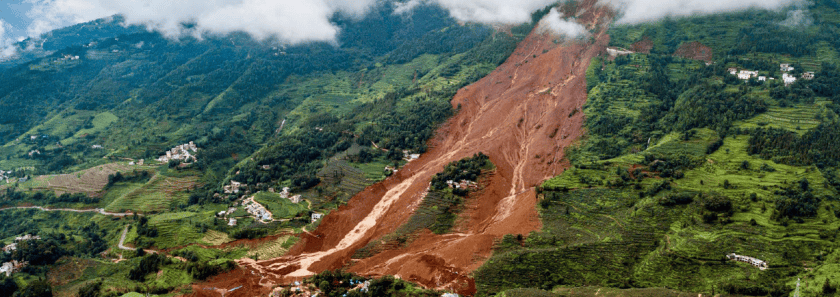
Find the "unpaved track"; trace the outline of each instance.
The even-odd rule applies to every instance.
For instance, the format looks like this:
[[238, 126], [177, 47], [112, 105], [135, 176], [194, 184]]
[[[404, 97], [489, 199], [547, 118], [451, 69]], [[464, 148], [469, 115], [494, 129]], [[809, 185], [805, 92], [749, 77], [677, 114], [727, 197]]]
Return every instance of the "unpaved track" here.
[[35, 209], [43, 211], [55, 211], [76, 212], [80, 213], [93, 212], [108, 216], [125, 217], [134, 215], [134, 213], [118, 213], [106, 212], [103, 208], [89, 209], [80, 209], [58, 208], [46, 208], [38, 206], [24, 206], [20, 207], [14, 207], [0, 208], [0, 211], [4, 210], [15, 209]]
[[[366, 275], [396, 275], [431, 288], [451, 289], [463, 294], [475, 293], [475, 285], [468, 275], [482, 264], [491, 253], [494, 240], [506, 234], [525, 234], [540, 228], [534, 188], [546, 179], [560, 173], [570, 165], [563, 161], [563, 150], [582, 135], [583, 112], [572, 112], [583, 108], [586, 98], [585, 72], [591, 59], [605, 50], [609, 37], [602, 33], [594, 36], [594, 43], [570, 42], [555, 44], [555, 37], [534, 31], [520, 45], [506, 62], [485, 78], [459, 91], [452, 101], [453, 106], [461, 105], [461, 111], [444, 125], [430, 144], [428, 152], [389, 178], [365, 189], [344, 206], [325, 217], [317, 230], [302, 235], [302, 240], [285, 257], [261, 261], [238, 261], [244, 269], [212, 279], [209, 283], [195, 285], [195, 295], [203, 296], [201, 288], [234, 283], [246, 284], [246, 289], [236, 293], [245, 296], [266, 294], [272, 284], [285, 283], [325, 270], [349, 266], [349, 270]], [[450, 162], [471, 156], [479, 151], [487, 154], [497, 167], [488, 184], [466, 213], [458, 234], [435, 235], [427, 231], [405, 248], [385, 251], [367, 259], [351, 260], [349, 256], [366, 244], [392, 232], [406, 222], [418, 204], [432, 177]], [[587, 11], [578, 19], [592, 28], [595, 23], [606, 24], [611, 16], [606, 7], [593, 8], [594, 1], [586, 1], [578, 6]], [[557, 128], [554, 138], [548, 137]]]

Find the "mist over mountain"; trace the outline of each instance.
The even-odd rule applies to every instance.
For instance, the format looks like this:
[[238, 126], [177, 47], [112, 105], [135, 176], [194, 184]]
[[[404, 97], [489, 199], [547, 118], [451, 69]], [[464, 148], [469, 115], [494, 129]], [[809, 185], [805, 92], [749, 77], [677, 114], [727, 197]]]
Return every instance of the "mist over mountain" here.
[[834, 0], [771, 1], [500, 0], [240, 0], [180, 1], [28, 0], [29, 37], [21, 41], [5, 21], [0, 22], [0, 296], [29, 296], [33, 292], [90, 297], [172, 296], [206, 297], [275, 296], [483, 296], [791, 296], [837, 296], [840, 252], [840, 4]]

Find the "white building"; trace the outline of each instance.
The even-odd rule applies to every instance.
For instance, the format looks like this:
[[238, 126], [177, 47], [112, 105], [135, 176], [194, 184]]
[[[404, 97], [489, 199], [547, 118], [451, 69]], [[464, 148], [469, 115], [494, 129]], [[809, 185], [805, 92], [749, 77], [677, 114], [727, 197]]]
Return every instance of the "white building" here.
[[782, 77], [783, 80], [785, 85], [788, 86], [796, 82], [797, 78], [793, 76], [786, 73], [784, 73]]
[[738, 74], [738, 78], [742, 80], [747, 80], [753, 77], [757, 77], [759, 72], [755, 71], [741, 70]]
[[780, 70], [783, 72], [793, 71], [795, 69], [790, 64], [784, 63], [782, 64], [780, 64]]
[[323, 218], [323, 214], [319, 213], [314, 213], [311, 215], [311, 219], [313, 223]]
[[765, 261], [747, 256], [739, 255], [733, 253], [726, 256], [729, 260], [737, 261], [747, 263], [752, 265], [762, 270], [769, 268], [768, 264]]
[[14, 271], [14, 264], [11, 262], [4, 262], [0, 268], [0, 273], [5, 273], [6, 275], [6, 277], [10, 277], [11, 275]]

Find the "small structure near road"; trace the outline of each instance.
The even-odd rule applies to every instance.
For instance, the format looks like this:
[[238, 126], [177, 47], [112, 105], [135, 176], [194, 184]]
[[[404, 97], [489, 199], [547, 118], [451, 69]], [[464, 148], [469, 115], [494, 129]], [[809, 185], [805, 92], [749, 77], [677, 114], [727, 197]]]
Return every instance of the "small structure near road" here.
[[736, 261], [747, 263], [761, 270], [765, 270], [769, 267], [766, 261], [747, 256], [739, 255], [734, 253], [730, 253], [732, 254], [726, 255], [727, 259], [731, 260]]
[[319, 220], [323, 218], [323, 214], [319, 213], [314, 213], [311, 215], [311, 219], [312, 223], [314, 223]]

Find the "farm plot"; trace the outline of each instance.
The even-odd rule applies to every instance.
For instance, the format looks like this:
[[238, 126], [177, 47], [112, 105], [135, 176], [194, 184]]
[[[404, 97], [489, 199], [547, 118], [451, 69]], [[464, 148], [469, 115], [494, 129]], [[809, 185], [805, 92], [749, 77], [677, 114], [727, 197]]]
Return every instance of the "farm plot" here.
[[148, 183], [141, 187], [122, 196], [117, 198], [105, 208], [109, 211], [120, 212], [129, 210], [143, 213], [164, 211], [180, 203], [186, 202], [188, 195], [184, 191], [197, 186], [198, 177], [185, 177], [181, 178], [173, 177], [164, 177], [160, 175], [155, 175]]
[[74, 194], [77, 193], [83, 193], [91, 196], [98, 197], [102, 195], [101, 191], [104, 189], [108, 182], [108, 176], [116, 173], [129, 171], [132, 167], [125, 164], [117, 163], [112, 163], [98, 166], [85, 170], [73, 173], [57, 175], [49, 175], [39, 176], [23, 186], [29, 190], [40, 190], [53, 191], [58, 195], [66, 193]]

